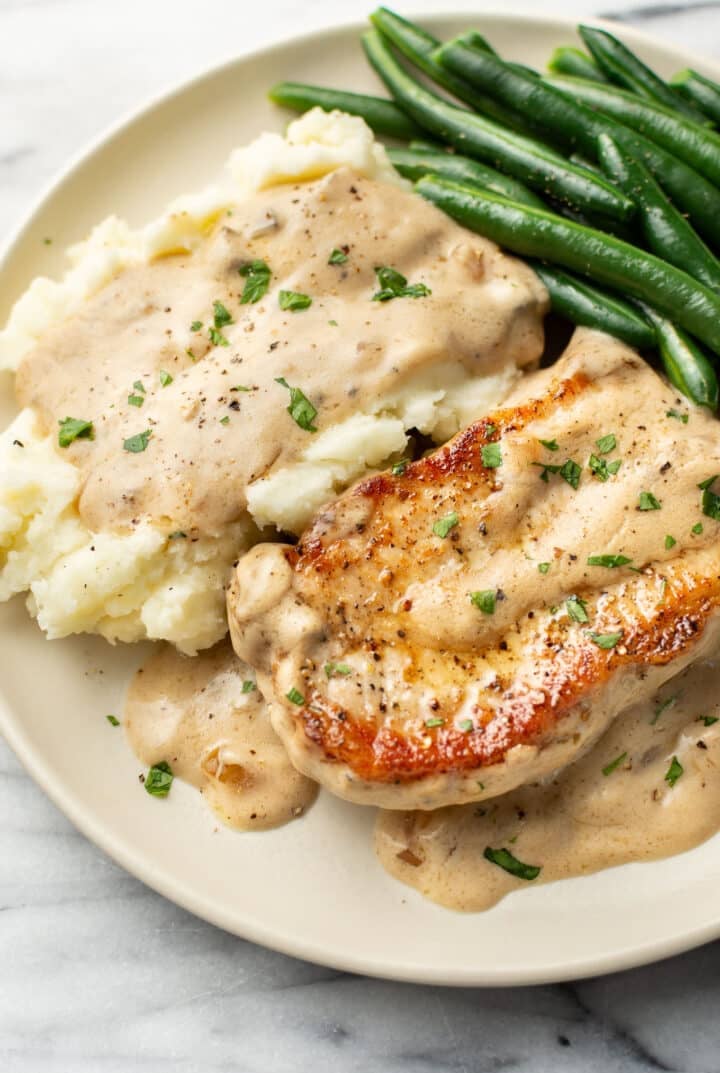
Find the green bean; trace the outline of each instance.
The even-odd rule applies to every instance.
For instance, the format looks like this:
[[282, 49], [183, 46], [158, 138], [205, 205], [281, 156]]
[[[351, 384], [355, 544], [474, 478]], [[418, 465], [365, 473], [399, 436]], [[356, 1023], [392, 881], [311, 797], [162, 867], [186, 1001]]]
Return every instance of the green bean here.
[[670, 108], [674, 108], [700, 124], [705, 122], [705, 116], [693, 106], [677, 96], [664, 81], [617, 38], [603, 29], [581, 25], [577, 28], [583, 41], [590, 51], [596, 63], [611, 81], [628, 89], [640, 96], [653, 100]]
[[439, 142], [424, 138], [413, 138], [409, 144], [409, 149], [414, 151], [423, 152], [431, 152], [437, 153], [449, 151]]
[[601, 134], [598, 140], [600, 160], [608, 175], [638, 206], [638, 217], [646, 245], [659, 257], [678, 267], [716, 292], [720, 292], [720, 264], [684, 217], [676, 210], [643, 163], [615, 144], [609, 136]]
[[449, 104], [411, 78], [397, 62], [377, 32], [371, 31], [363, 36], [363, 44], [369, 60], [398, 103], [416, 122], [462, 151], [524, 182], [532, 188], [578, 210], [621, 219], [629, 217], [634, 211], [633, 203], [609, 184], [583, 169], [570, 164], [563, 156], [530, 139], [508, 130], [489, 120]]
[[332, 88], [292, 82], [279, 82], [270, 89], [268, 96], [275, 103], [303, 113], [316, 105], [327, 111], [335, 109], [362, 117], [374, 132], [405, 140], [422, 134], [422, 130], [392, 101], [372, 96]]
[[665, 373], [674, 387], [693, 402], [716, 411], [718, 406], [718, 380], [714, 367], [698, 344], [671, 321], [661, 315], [647, 303], [637, 302], [639, 306], [654, 328], [658, 350]]
[[605, 332], [622, 340], [639, 349], [649, 349], [655, 345], [655, 333], [643, 318], [628, 304], [610, 293], [596, 288], [554, 267], [531, 260], [530, 263], [548, 291], [553, 311], [559, 313], [573, 323]]
[[[526, 76], [501, 60], [469, 47], [459, 38], [441, 47], [436, 54], [439, 62], [463, 73], [464, 77], [495, 95], [505, 104], [526, 115], [535, 117], [536, 124], [572, 149], [579, 149], [583, 155], [597, 159], [597, 139], [601, 133], [607, 134], [628, 152], [642, 158], [679, 209], [688, 215], [698, 230], [715, 245], [720, 246], [720, 190], [684, 162], [653, 142], [614, 119], [597, 113], [547, 81]], [[594, 88], [594, 83], [585, 84]]]
[[693, 104], [715, 124], [720, 125], [720, 85], [712, 80], [691, 69], [684, 69], [670, 79], [670, 86]]
[[[369, 17], [372, 23], [386, 40], [390, 42], [415, 66], [438, 85], [483, 114], [512, 129], [526, 129], [524, 122], [489, 96], [481, 93], [437, 64], [433, 58], [433, 52], [442, 43], [422, 28], [384, 7], [380, 7]], [[491, 47], [485, 42], [486, 49]]]
[[416, 180], [428, 174], [436, 174], [469, 185], [474, 185], [490, 190], [515, 201], [545, 209], [545, 203], [521, 183], [473, 159], [456, 154], [439, 151], [415, 151], [411, 149], [389, 148], [388, 153], [391, 162], [398, 172], [408, 179]]
[[720, 136], [714, 132], [691, 122], [666, 108], [645, 100], [621, 89], [584, 80], [568, 79], [548, 79], [549, 84], [565, 92], [573, 99], [628, 126], [686, 162], [715, 185], [720, 187]]
[[548, 63], [548, 70], [555, 74], [572, 76], [604, 83], [608, 81], [589, 55], [576, 47], [560, 46], [554, 50]]
[[565, 219], [555, 214], [515, 203], [494, 194], [463, 186], [438, 177], [425, 177], [415, 185], [418, 192], [468, 228], [486, 236], [515, 253], [544, 260], [578, 272], [596, 282], [627, 295], [647, 301], [705, 343], [716, 353], [720, 353], [720, 297], [685, 273], [650, 254], [611, 236]]

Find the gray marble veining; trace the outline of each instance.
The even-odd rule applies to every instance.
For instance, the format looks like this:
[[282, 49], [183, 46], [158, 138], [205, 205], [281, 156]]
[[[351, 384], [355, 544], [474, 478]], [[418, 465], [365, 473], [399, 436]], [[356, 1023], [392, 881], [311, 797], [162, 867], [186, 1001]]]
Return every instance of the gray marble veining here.
[[[516, 1070], [543, 1073], [670, 1070], [679, 1073], [720, 1072], [720, 943], [652, 967], [596, 980], [556, 986], [509, 990], [448, 990], [367, 980], [302, 963], [235, 939], [177, 908], [130, 877], [76, 832], [24, 773], [8, 749], [0, 743], [0, 1065], [1, 1073], [236, 1073], [276, 1073], [311, 1070], [315, 1073], [472, 1073]], [[223, 57], [281, 36], [299, 24], [306, 30], [366, 14], [368, 1], [266, 0], [260, 5], [219, 0], [0, 0], [0, 40], [4, 44], [0, 80], [0, 232], [7, 234], [60, 165], [115, 118], [158, 90]], [[707, 53], [720, 54], [720, 2], [603, 4], [603, 13]], [[564, 2], [553, 7], [577, 17], [600, 10], [597, 2]], [[440, 3], [415, 1], [408, 10], [430, 10]], [[452, 9], [477, 9], [478, 3], [453, 0]], [[525, 0], [524, 9], [546, 10], [544, 3]]]

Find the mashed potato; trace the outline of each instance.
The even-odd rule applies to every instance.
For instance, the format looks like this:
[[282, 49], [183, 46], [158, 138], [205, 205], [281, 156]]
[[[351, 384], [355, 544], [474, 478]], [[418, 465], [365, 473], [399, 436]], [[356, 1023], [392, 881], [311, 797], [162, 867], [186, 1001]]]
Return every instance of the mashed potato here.
[[[112, 642], [164, 638], [188, 654], [216, 643], [226, 632], [224, 589], [234, 560], [258, 540], [265, 525], [300, 533], [314, 510], [361, 475], [403, 454], [412, 428], [443, 441], [506, 395], [520, 374], [512, 361], [500, 361], [492, 374], [473, 378], [461, 362], [447, 359], [402, 381], [402, 388], [378, 397], [371, 405], [308, 439], [296, 462], [255, 479], [247, 488], [248, 513], [216, 536], [169, 533], [144, 520], [128, 532], [92, 532], [83, 522], [78, 508], [81, 472], [57, 450], [53, 437], [43, 436], [33, 410], [24, 410], [0, 437], [0, 601], [27, 591], [29, 609], [50, 639], [80, 632], [99, 633]], [[318, 178], [346, 164], [367, 177], [404, 186], [362, 119], [315, 110], [289, 125], [286, 136], [265, 133], [250, 145], [233, 152], [217, 185], [174, 201], [161, 218], [136, 231], [114, 216], [97, 226], [87, 240], [69, 249], [70, 269], [60, 281], [38, 278], [18, 301], [0, 338], [0, 368], [11, 370], [53, 328], [124, 269], [169, 254], [197, 249], [223, 212], [255, 192], [277, 184]]]

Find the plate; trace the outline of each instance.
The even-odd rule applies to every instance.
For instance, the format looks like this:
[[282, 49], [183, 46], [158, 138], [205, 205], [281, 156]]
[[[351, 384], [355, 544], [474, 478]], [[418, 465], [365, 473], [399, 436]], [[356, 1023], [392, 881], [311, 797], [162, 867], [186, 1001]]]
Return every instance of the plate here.
[[[28, 617], [20, 598], [0, 608], [1, 647], [0, 728], [28, 771], [73, 823], [131, 873], [184, 908], [238, 935], [301, 958], [352, 971], [409, 981], [459, 985], [532, 984], [609, 972], [674, 954], [720, 935], [720, 836], [678, 858], [634, 865], [515, 893], [486, 914], [462, 915], [439, 908], [385, 875], [372, 850], [373, 810], [355, 807], [324, 794], [303, 820], [269, 833], [239, 834], [219, 826], [194, 789], [176, 782], [167, 801], [149, 798], [138, 781], [140, 770], [121, 733], [110, 728], [104, 715], [121, 710], [124, 689], [149, 646], [111, 647], [99, 639], [82, 637], [48, 643]], [[61, 272], [61, 248], [84, 236], [92, 224], [114, 211], [138, 225], [157, 214], [172, 196], [209, 183], [231, 149], [267, 129], [282, 129], [287, 116], [265, 101], [266, 88], [281, 77], [373, 91], [378, 86], [363, 60], [358, 25], [293, 40], [226, 64], [171, 92], [111, 130], [53, 184], [11, 242], [1, 265], [0, 319], [35, 274]], [[475, 24], [508, 57], [541, 67], [557, 44], [575, 40], [574, 25], [565, 20], [468, 13], [423, 20], [441, 37]], [[624, 29], [626, 41], [664, 74], [692, 65], [718, 79], [720, 72], [704, 61]], [[10, 383], [0, 382], [0, 418], [12, 414]], [[42, 245], [44, 235], [53, 235], [53, 246]]]

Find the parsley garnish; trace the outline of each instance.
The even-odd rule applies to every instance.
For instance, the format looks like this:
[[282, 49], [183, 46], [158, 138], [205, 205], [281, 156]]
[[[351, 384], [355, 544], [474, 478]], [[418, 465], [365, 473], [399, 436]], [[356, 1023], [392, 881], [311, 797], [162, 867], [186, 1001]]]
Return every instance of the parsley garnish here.
[[106, 719], [114, 728], [120, 725], [119, 721], [115, 715], [110, 714], [106, 715]]
[[664, 545], [666, 550], [670, 550], [675, 546], [677, 542], [674, 537], [669, 534], [665, 536]]
[[244, 680], [242, 684], [241, 690], [242, 694], [248, 694], [256, 689], [256, 683], [252, 680]]
[[674, 704], [677, 698], [675, 695], [670, 697], [658, 705], [650, 722], [650, 725], [655, 725], [662, 714], [665, 711]]
[[281, 290], [279, 293], [279, 306], [281, 310], [294, 312], [304, 310], [308, 308], [312, 305], [312, 299], [310, 296], [293, 291]]
[[198, 332], [203, 328], [203, 323], [198, 320], [194, 320], [190, 326], [190, 330], [194, 333]]
[[129, 404], [137, 407], [141, 407], [144, 402], [144, 397], [141, 395], [132, 394], [128, 396], [128, 402]]
[[433, 524], [432, 530], [434, 535], [442, 538], [446, 538], [451, 530], [457, 526], [459, 522], [459, 518], [457, 512], [453, 512], [438, 520]]
[[588, 466], [595, 477], [604, 482], [608, 480], [609, 476], [614, 475], [619, 471], [622, 463], [620, 459], [609, 462], [593, 453], [589, 456]]
[[608, 434], [595, 441], [595, 444], [600, 455], [607, 454], [614, 450], [617, 444], [616, 438], [614, 434]]
[[666, 411], [666, 417], [672, 418], [679, 419], [682, 423], [687, 424], [689, 420], [689, 415], [686, 413], [682, 413], [674, 409], [669, 409], [671, 410]]
[[159, 797], [166, 797], [169, 793], [174, 777], [168, 762], [162, 761], [150, 767], [144, 781], [144, 787], [147, 793]]
[[347, 676], [352, 674], [352, 669], [348, 664], [344, 663], [329, 662], [324, 665], [325, 673], [328, 679], [335, 676]]
[[59, 426], [58, 441], [60, 447], [66, 448], [78, 438], [94, 439], [94, 431], [93, 422], [69, 417], [64, 418], [66, 419], [58, 421]]
[[497, 468], [502, 466], [502, 451], [500, 443], [492, 443], [481, 446], [481, 457], [483, 465], [488, 468]]
[[305, 699], [302, 693], [294, 687], [286, 694], [286, 698], [292, 703], [299, 706], [305, 704]]
[[469, 597], [473, 605], [479, 609], [485, 614], [491, 615], [495, 612], [496, 606], [496, 594], [494, 590], [482, 590], [469, 593]]
[[718, 722], [718, 717], [710, 716], [700, 716], [699, 718], [703, 723], [705, 727], [709, 727], [713, 725]]
[[510, 851], [505, 848], [494, 849], [488, 846], [484, 851], [483, 855], [486, 860], [500, 867], [513, 876], [526, 881], [531, 881], [537, 878], [542, 870], [540, 866], [529, 865], [518, 860]]
[[703, 527], [702, 523], [698, 522], [693, 525], [691, 529], [691, 533], [695, 535], [699, 535], [703, 533]]
[[578, 488], [581, 474], [581, 468], [574, 460], [568, 459], [562, 465], [558, 465], [538, 463], [532, 463], [533, 465], [538, 466], [542, 469], [540, 477], [546, 484], [549, 480], [548, 473], [559, 474], [575, 491]]
[[676, 755], [673, 758], [669, 768], [664, 777], [664, 779], [669, 785], [672, 789], [684, 772], [684, 769]]
[[650, 492], [642, 491], [639, 493], [638, 510], [641, 511], [652, 511], [661, 509], [661, 502]]
[[391, 267], [385, 266], [374, 268], [381, 288], [372, 297], [372, 301], [386, 301], [401, 297], [409, 297], [416, 298], [431, 295], [431, 291], [425, 284], [421, 283], [408, 285], [406, 277]]
[[554, 452], [559, 450], [559, 446], [555, 440], [549, 440], [539, 439], [538, 442], [544, 447], [548, 450]]
[[623, 762], [627, 757], [627, 752], [625, 751], [617, 757], [602, 769], [602, 774], [607, 777], [615, 771]]
[[589, 633], [590, 640], [601, 649], [611, 649], [615, 647], [621, 639], [623, 635], [622, 630], [621, 632], [605, 634]]
[[224, 425], [228, 425], [230, 421], [230, 419], [229, 415], [225, 415], [220, 419], [220, 423]]
[[471, 732], [474, 728], [474, 722], [470, 719], [466, 719], [459, 722], [459, 729], [467, 733]]
[[168, 540], [183, 539], [187, 539], [187, 534], [183, 531], [178, 530], [173, 532], [168, 535]]
[[402, 476], [405, 472], [408, 463], [408, 459], [402, 459], [393, 464], [391, 471], [393, 476]]
[[310, 432], [316, 432], [317, 428], [312, 424], [318, 412], [300, 388], [291, 387], [283, 377], [275, 378], [275, 382], [286, 388], [290, 393], [290, 402], [287, 411], [299, 427]]
[[604, 554], [588, 556], [587, 565], [604, 567], [609, 568], [617, 568], [631, 563], [632, 559], [622, 555]]
[[123, 441], [123, 448], [130, 453], [141, 453], [145, 451], [152, 434], [152, 430], [146, 430]]
[[547, 574], [550, 568], [551, 564], [548, 562], [542, 562], [538, 564], [538, 571], [543, 575]]
[[712, 491], [711, 487], [717, 475], [712, 476], [698, 486], [703, 491], [702, 500], [702, 512], [711, 519], [720, 521], [720, 495]]
[[214, 301], [213, 306], [214, 325], [216, 329], [220, 329], [225, 326], [234, 323], [232, 316], [222, 302], [218, 301]]
[[173, 382], [173, 378], [171, 374], [164, 370], [159, 370], [159, 378], [161, 386], [164, 387], [169, 386]]
[[567, 599], [565, 604], [567, 612], [572, 620], [578, 623], [585, 623], [589, 622], [585, 603], [582, 599], [576, 596], [572, 596]]
[[256, 303], [266, 294], [269, 287], [271, 276], [271, 271], [268, 265], [262, 260], [255, 260], [246, 263], [239, 268], [239, 273], [246, 281], [240, 300], [241, 304]]
[[443, 717], [432, 717], [425, 720], [425, 726], [428, 728], [435, 728], [444, 725], [445, 721]]
[[251, 387], [244, 385], [237, 385], [230, 388], [230, 392], [251, 392]]
[[215, 346], [221, 346], [225, 347], [229, 346], [229, 342], [222, 332], [212, 326], [209, 330], [209, 336], [211, 343]]
[[342, 249], [334, 247], [329, 256], [327, 264], [331, 265], [338, 265], [345, 264], [348, 259], [347, 250], [348, 252], [349, 247], [345, 247]]

